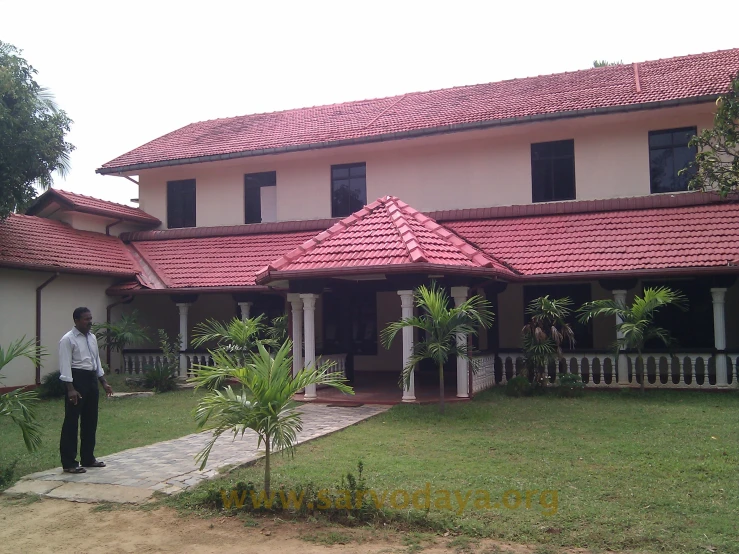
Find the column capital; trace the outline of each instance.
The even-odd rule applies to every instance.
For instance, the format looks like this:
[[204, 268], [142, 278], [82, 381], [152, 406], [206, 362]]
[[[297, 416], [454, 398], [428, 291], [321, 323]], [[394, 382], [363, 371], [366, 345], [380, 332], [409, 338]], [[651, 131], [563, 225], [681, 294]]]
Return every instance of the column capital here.
[[710, 291], [712, 295], [713, 301], [715, 303], [724, 303], [725, 299], [725, 295], [727, 291], [727, 288], [720, 288], [711, 288]]
[[181, 313], [184, 312], [186, 313], [189, 309], [189, 307], [193, 304], [191, 303], [176, 303], [176, 305], [179, 309]]
[[300, 297], [300, 293], [292, 293], [288, 292], [286, 296], [287, 297], [287, 301], [291, 303], [298, 302], [302, 303], [302, 299]]
[[615, 289], [611, 291], [613, 295], [615, 301], [620, 301], [624, 303], [625, 303], [626, 300], [627, 290], [621, 289]]
[[396, 292], [400, 296], [402, 308], [413, 308], [413, 302], [414, 290], [400, 290]]
[[319, 295], [312, 293], [303, 293], [299, 295], [303, 302], [304, 308], [306, 310], [314, 310]]
[[467, 300], [469, 292], [469, 287], [463, 286], [452, 286], [451, 289], [451, 295], [455, 301], [456, 304], [458, 305]]

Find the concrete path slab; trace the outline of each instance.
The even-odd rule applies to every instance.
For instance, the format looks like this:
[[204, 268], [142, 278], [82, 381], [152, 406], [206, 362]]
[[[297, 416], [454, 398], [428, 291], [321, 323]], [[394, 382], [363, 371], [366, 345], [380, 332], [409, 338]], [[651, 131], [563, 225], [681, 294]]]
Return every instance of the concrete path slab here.
[[[44, 492], [27, 491], [39, 495], [85, 502], [142, 502], [157, 491], [167, 494], [176, 494], [218, 474], [219, 470], [238, 467], [262, 458], [264, 454], [264, 449], [257, 449], [257, 434], [251, 431], [235, 438], [230, 434], [221, 436], [212, 450], [206, 468], [201, 472], [194, 458], [207, 444], [213, 435], [208, 431], [142, 447], [127, 450], [102, 458], [108, 466], [104, 468], [89, 468], [85, 474], [68, 474], [58, 468], [27, 475], [5, 493], [25, 488], [36, 488], [40, 491], [46, 486], [50, 489]], [[297, 445], [348, 427], [387, 410], [390, 406], [368, 405], [349, 407], [312, 404], [297, 408], [302, 415], [303, 428], [298, 436]], [[82, 487], [70, 487], [66, 485], [85, 485]], [[132, 489], [126, 493], [117, 489]]]

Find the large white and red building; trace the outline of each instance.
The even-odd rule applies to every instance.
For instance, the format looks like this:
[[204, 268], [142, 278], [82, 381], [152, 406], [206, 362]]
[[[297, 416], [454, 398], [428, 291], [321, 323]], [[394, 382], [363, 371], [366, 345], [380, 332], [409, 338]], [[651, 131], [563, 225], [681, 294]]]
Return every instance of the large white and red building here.
[[[54, 190], [42, 195], [26, 215], [15, 215], [0, 225], [0, 302], [15, 315], [0, 322], [2, 344], [20, 335], [37, 336], [52, 352], [38, 372], [21, 360], [11, 365], [4, 386], [31, 384], [44, 372], [55, 369], [55, 346], [78, 304], [90, 305], [97, 320], [136, 308], [150, 327], [183, 334], [182, 369], [208, 358], [185, 342], [195, 324], [209, 318], [290, 313], [297, 366], [316, 357], [333, 358], [358, 388], [396, 380], [414, 336], [408, 334], [386, 351], [378, 341], [385, 324], [410, 313], [413, 287], [434, 280], [448, 287], [455, 301], [482, 293], [495, 305], [496, 325], [476, 339], [483, 368], [474, 376], [461, 360], [447, 369], [454, 393], [462, 398], [511, 376], [520, 360], [520, 334], [528, 301], [543, 294], [571, 297], [577, 304], [598, 298], [630, 299], [646, 286], [665, 284], [681, 290], [691, 299], [688, 313], [665, 311], [660, 318], [678, 340], [677, 348], [653, 351], [646, 360], [649, 386], [718, 388], [736, 385], [739, 350], [739, 204], [705, 193], [687, 192], [687, 176], [677, 174], [696, 154], [687, 144], [691, 135], [712, 125], [715, 101], [739, 70], [739, 49], [334, 105], [194, 123], [148, 143], [101, 166], [98, 173], [139, 179], [139, 209]], [[615, 320], [576, 326], [577, 345], [559, 368], [581, 373], [589, 387], [635, 386], [634, 358], [626, 354], [615, 369]], [[157, 355], [145, 347], [112, 362], [130, 371]], [[404, 390], [401, 397], [412, 401], [415, 390]], [[420, 367], [416, 378], [423, 383], [427, 369]]]

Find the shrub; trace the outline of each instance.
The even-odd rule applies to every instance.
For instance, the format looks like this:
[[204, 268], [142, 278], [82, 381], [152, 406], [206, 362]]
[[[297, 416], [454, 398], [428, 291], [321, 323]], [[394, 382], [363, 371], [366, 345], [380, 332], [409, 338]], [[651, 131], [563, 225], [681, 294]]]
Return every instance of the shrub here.
[[0, 488], [8, 486], [14, 481], [15, 466], [19, 463], [17, 459], [6, 465], [0, 466]]
[[578, 397], [584, 394], [585, 383], [583, 383], [581, 376], [577, 374], [565, 373], [558, 374], [557, 382], [557, 386], [556, 390], [559, 397]]
[[47, 399], [50, 398], [60, 398], [66, 396], [67, 389], [65, 383], [60, 378], [60, 371], [55, 371], [45, 375], [42, 379], [41, 383], [36, 389], [39, 397]]
[[177, 380], [179, 373], [179, 338], [171, 340], [164, 330], [158, 330], [160, 347], [162, 354], [161, 360], [144, 370], [143, 383], [145, 387], [153, 390], [159, 393], [171, 391], [177, 388]]
[[528, 396], [532, 394], [532, 386], [528, 379], [525, 375], [519, 375], [509, 380], [506, 385], [506, 395], [514, 397]]

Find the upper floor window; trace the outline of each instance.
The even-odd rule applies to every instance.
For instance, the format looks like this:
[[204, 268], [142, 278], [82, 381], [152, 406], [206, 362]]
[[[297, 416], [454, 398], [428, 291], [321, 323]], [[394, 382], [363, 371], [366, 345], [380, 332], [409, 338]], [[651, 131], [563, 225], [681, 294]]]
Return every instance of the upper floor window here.
[[564, 140], [559, 141], [531, 144], [532, 181], [532, 202], [538, 202], [570, 200], [576, 199], [575, 183], [574, 140]]
[[331, 165], [331, 191], [332, 217], [345, 217], [361, 209], [366, 203], [366, 163], [352, 163], [354, 164]]
[[196, 182], [194, 178], [189, 180], [169, 181], [167, 184], [167, 224], [169, 228], [196, 227]]
[[277, 220], [276, 213], [276, 171], [268, 172], [245, 174], [245, 223], [250, 223], [273, 222]]
[[651, 193], [684, 191], [688, 190], [688, 184], [693, 175], [694, 171], [687, 171], [681, 175], [677, 175], [680, 170], [687, 167], [696, 157], [696, 148], [687, 146], [689, 141], [697, 132], [696, 127], [654, 131], [649, 131], [650, 184]]

